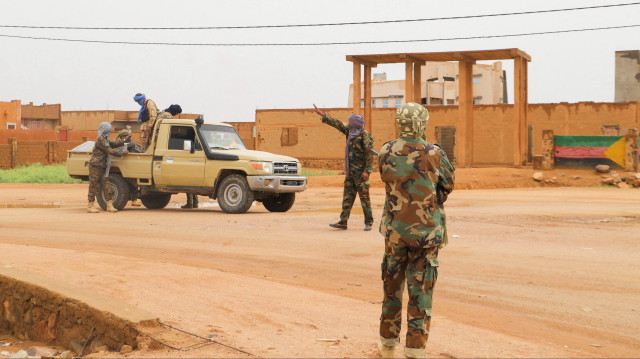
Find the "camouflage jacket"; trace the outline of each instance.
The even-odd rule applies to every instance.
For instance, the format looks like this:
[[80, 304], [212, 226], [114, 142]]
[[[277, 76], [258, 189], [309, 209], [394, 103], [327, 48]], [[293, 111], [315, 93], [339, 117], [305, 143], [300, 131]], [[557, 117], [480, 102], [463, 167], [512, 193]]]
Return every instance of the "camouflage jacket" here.
[[[350, 141], [349, 146], [350, 146], [348, 155], [349, 157], [349, 168], [350, 176], [360, 177], [364, 171], [371, 173], [373, 166], [373, 155], [372, 151], [373, 147], [373, 140], [371, 135], [364, 129], [355, 138]], [[348, 125], [334, 118], [324, 115], [321, 121], [337, 129], [348, 137], [349, 129]]]
[[380, 226], [380, 232], [388, 241], [402, 245], [421, 248], [426, 247], [442, 246], [447, 242], [446, 229], [446, 219], [443, 205], [448, 195], [454, 189], [454, 167], [449, 161], [444, 152], [436, 145], [427, 142], [421, 139], [409, 138], [400, 138], [383, 144], [379, 157], [379, 168], [382, 180], [385, 184], [386, 197], [382, 220]]
[[124, 142], [121, 140], [114, 142], [110, 141], [107, 137], [103, 136], [99, 136], [96, 140], [90, 160], [88, 165], [95, 166], [105, 168], [107, 163], [107, 156], [110, 155], [122, 156], [122, 151], [115, 149], [119, 147], [123, 146]]

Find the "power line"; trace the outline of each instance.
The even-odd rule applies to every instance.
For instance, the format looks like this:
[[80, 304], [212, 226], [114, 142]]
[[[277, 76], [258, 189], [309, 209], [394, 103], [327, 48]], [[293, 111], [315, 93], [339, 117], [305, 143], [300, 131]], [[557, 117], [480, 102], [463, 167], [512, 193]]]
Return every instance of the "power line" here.
[[44, 26], [22, 25], [0, 25], [0, 28], [46, 29], [75, 30], [214, 30], [247, 29], [281, 28], [298, 27], [311, 27], [334, 26], [359, 25], [417, 22], [468, 19], [507, 16], [539, 14], [582, 10], [617, 7], [640, 5], [640, 1], [639, 2], [627, 3], [580, 7], [557, 9], [527, 11], [521, 12], [510, 12], [504, 13], [446, 17], [411, 19], [384, 20], [378, 21], [349, 22], [327, 23], [303, 24], [271, 25], [228, 26], [176, 27], [85, 27], [63, 26]]
[[483, 39], [542, 35], [591, 31], [631, 28], [640, 27], [640, 23], [633, 25], [626, 25], [606, 27], [549, 31], [526, 33], [512, 34], [490, 35], [462, 37], [424, 39], [398, 40], [362, 41], [344, 42], [330, 42], [308, 43], [181, 43], [159, 42], [139, 42], [119, 41], [97, 40], [75, 39], [40, 37], [0, 34], [0, 37], [39, 40], [89, 43], [112, 44], [137, 45], [187, 46], [207, 46], [228, 47], [273, 46], [318, 46], [341, 45], [375, 44], [398, 43], [426, 42]]

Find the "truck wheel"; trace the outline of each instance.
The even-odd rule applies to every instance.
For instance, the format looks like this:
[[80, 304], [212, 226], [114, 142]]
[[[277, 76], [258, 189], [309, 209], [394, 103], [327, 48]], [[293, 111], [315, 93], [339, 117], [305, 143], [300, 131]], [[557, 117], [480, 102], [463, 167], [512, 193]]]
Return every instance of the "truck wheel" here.
[[219, 187], [217, 197], [218, 203], [224, 212], [238, 214], [247, 212], [254, 201], [254, 194], [251, 190], [244, 176], [233, 174], [224, 178]]
[[149, 193], [141, 197], [140, 199], [142, 203], [146, 208], [151, 209], [161, 209], [167, 206], [171, 199], [171, 193], [163, 193], [157, 192], [155, 193]]
[[[130, 188], [129, 184], [119, 173], [113, 173], [108, 176], [107, 186], [108, 185], [112, 187], [114, 193], [113, 198], [113, 206], [119, 211], [123, 209], [126, 205], [130, 198]], [[103, 190], [102, 187], [96, 197], [99, 205], [102, 209], [106, 211], [107, 205]]]
[[271, 212], [285, 212], [289, 210], [293, 206], [295, 199], [295, 193], [283, 193], [275, 197], [265, 198], [263, 202], [264, 207]]

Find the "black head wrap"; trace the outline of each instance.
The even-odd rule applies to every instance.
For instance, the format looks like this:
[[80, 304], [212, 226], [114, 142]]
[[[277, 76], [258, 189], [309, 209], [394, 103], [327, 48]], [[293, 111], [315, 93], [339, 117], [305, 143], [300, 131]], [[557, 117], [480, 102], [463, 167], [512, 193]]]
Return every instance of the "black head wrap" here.
[[173, 116], [175, 116], [183, 112], [180, 105], [176, 104], [173, 104], [163, 111], [168, 112]]

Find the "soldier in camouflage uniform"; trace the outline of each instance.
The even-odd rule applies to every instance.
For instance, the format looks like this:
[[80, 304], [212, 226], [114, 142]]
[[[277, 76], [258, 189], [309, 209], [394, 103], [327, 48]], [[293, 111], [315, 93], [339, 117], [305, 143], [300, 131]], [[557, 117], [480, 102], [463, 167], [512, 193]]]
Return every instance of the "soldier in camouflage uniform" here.
[[158, 116], [158, 110], [156, 105], [154, 101], [146, 98], [146, 94], [138, 93], [134, 97], [134, 101], [138, 103], [141, 107], [138, 118], [137, 122], [141, 124], [140, 126], [141, 132], [141, 139], [143, 150], [147, 149], [151, 135], [151, 133], [154, 124]]
[[122, 156], [128, 153], [126, 149], [122, 151], [114, 148], [123, 146], [123, 142], [111, 142], [108, 137], [111, 130], [111, 124], [107, 122], [102, 122], [99, 127], [98, 134], [89, 163], [89, 179], [88, 202], [88, 213], [96, 213], [100, 212], [94, 206], [94, 201], [100, 190], [103, 191], [104, 197], [107, 202], [107, 211], [112, 212], [118, 212], [113, 206], [112, 198], [114, 194], [113, 189], [109, 186], [107, 177], [110, 166], [110, 155]]
[[369, 193], [369, 176], [372, 170], [373, 160], [373, 140], [371, 135], [367, 131], [363, 129], [364, 120], [360, 115], [354, 114], [348, 118], [349, 123], [348, 125], [334, 118], [328, 116], [321, 111], [314, 105], [315, 112], [322, 116], [322, 122], [327, 124], [337, 129], [345, 135], [347, 139], [345, 150], [345, 176], [342, 209], [339, 222], [329, 225], [337, 229], [346, 230], [351, 209], [355, 201], [356, 194], [359, 195], [365, 218], [365, 225], [364, 230], [369, 232], [373, 223], [373, 219]]
[[408, 102], [396, 111], [396, 123], [400, 131], [400, 137], [383, 145], [379, 155], [379, 170], [386, 189], [386, 200], [379, 231], [385, 238], [385, 253], [381, 264], [384, 296], [380, 321], [380, 342], [377, 346], [382, 357], [394, 357], [394, 347], [398, 344], [401, 325], [402, 300], [405, 278], [407, 283], [409, 298], [407, 309], [407, 330], [404, 354], [411, 358], [423, 358], [426, 353], [425, 347], [428, 337], [431, 317], [433, 289], [437, 279], [438, 252], [447, 242], [444, 203], [454, 186], [454, 168], [440, 147], [423, 140], [429, 114], [423, 106]]

